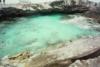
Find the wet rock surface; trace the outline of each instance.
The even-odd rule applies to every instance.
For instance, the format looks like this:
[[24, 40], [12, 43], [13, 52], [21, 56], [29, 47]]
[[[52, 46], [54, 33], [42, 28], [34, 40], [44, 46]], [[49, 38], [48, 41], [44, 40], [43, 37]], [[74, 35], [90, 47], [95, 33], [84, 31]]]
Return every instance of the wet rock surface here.
[[99, 66], [100, 56], [99, 58], [100, 54], [100, 44], [99, 46], [100, 42], [100, 37], [96, 36], [98, 37], [88, 37], [80, 39], [76, 41], [71, 42], [70, 45], [67, 44], [61, 47], [61, 46], [54, 49], [50, 49], [46, 51], [44, 51], [38, 54], [33, 55], [29, 52], [24, 52], [12, 57], [5, 57], [1, 59], [0, 65], [6, 67], [10, 67], [8, 66], [13, 67], [77, 67], [75, 66], [80, 67], [99, 67], [100, 65]]

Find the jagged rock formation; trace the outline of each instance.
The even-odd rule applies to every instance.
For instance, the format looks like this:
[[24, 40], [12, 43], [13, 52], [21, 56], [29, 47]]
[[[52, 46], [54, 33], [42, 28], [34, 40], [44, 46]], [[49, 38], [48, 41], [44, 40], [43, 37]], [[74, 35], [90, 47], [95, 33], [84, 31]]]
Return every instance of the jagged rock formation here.
[[88, 0], [64, 0], [65, 5], [82, 5], [87, 4]]
[[99, 57], [97, 57], [85, 60], [77, 60], [72, 64], [68, 67], [100, 67], [100, 61], [99, 63], [100, 59], [100, 55]]
[[100, 23], [100, 3], [90, 2], [88, 4], [89, 10], [83, 14], [86, 16], [94, 19], [99, 22], [97, 23]]
[[[58, 0], [60, 1], [56, 1], [48, 3], [34, 4], [26, 4], [18, 5], [18, 7], [12, 7], [4, 8], [0, 9], [0, 18], [7, 17], [17, 17], [31, 15], [35, 14], [39, 14], [39, 13], [43, 14], [46, 13], [44, 14], [53, 13], [58, 13], [56, 12], [63, 13], [74, 13], [83, 12], [88, 10], [87, 6], [83, 5], [82, 6], [83, 0], [66, 0], [62, 1], [64, 0]], [[85, 1], [84, 3], [86, 3]]]
[[100, 18], [99, 20], [100, 16], [99, 17], [100, 13], [100, 3], [96, 3], [86, 0], [57, 0], [59, 1], [54, 1], [49, 3], [47, 2], [48, 3], [34, 4], [22, 4], [17, 6], [19, 7], [12, 7], [4, 8], [0, 9], [0, 18], [3, 19], [7, 17], [7, 18], [10, 17], [16, 17], [27, 16], [35, 14], [39, 14], [39, 13], [43, 14], [47, 14], [50, 13], [48, 14], [53, 13], [81, 13], [79, 12], [83, 13], [84, 11], [84, 14], [82, 14], [91, 18], [94, 18], [100, 22]]
[[8, 19], [16, 17], [28, 16], [34, 14], [34, 12], [29, 10], [24, 11], [24, 10], [11, 7], [7, 8], [4, 8], [0, 9], [0, 20]]

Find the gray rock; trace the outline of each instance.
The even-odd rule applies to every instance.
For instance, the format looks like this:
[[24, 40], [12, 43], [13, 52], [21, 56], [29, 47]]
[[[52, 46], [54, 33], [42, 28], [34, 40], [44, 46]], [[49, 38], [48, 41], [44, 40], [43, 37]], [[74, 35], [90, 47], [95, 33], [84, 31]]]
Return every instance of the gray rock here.
[[100, 67], [100, 56], [98, 57], [97, 57], [85, 60], [77, 60], [68, 67]]
[[95, 52], [96, 51], [100, 49], [100, 44], [99, 46], [100, 42], [99, 39], [100, 41], [100, 37], [92, 37], [90, 38], [85, 38], [78, 40], [75, 41], [65, 47], [59, 48], [60, 49], [55, 49], [48, 52], [49, 56], [50, 55], [56, 56], [58, 60], [71, 59], [73, 59], [83, 57]]

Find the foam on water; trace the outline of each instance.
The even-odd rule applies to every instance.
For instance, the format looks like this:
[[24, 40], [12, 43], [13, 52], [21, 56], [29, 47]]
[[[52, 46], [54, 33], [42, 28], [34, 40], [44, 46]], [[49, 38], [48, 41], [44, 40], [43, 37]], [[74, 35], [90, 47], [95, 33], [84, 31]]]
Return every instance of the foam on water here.
[[83, 29], [79, 27], [78, 26], [71, 23], [70, 25], [70, 23], [66, 24], [62, 23], [63, 21], [61, 19], [62, 15], [51, 15], [49, 16], [41, 16], [24, 18], [17, 19], [17, 21], [10, 21], [10, 24], [6, 24], [2, 23], [0, 29], [1, 33], [0, 31], [0, 56], [11, 55], [18, 53], [25, 50], [32, 50], [30, 51], [35, 52], [39, 49], [44, 48], [48, 48], [46, 47], [51, 46], [58, 45], [56, 44], [67, 42], [65, 41], [76, 39], [77, 37], [90, 35], [95, 34], [97, 33], [95, 31], [91, 31], [86, 29]]

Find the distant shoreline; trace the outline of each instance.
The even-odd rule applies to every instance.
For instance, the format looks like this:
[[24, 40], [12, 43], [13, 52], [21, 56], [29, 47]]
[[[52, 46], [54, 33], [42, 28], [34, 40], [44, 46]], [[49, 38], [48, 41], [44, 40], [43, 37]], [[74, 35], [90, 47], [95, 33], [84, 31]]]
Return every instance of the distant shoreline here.
[[[29, 16], [37, 14], [45, 14], [43, 15], [48, 14], [57, 13], [68, 14], [81, 13], [85, 16], [98, 20], [100, 22], [99, 18], [98, 19], [97, 14], [99, 17], [100, 14], [100, 13], [96, 13], [98, 12], [96, 11], [100, 12], [98, 10], [94, 5], [96, 3], [92, 2], [91, 3], [90, 5], [93, 6], [93, 10], [93, 11], [90, 10], [92, 7], [86, 7], [86, 5], [84, 6], [77, 5], [76, 7], [75, 5], [73, 6], [74, 5], [66, 6], [68, 5], [64, 6], [66, 5], [61, 5], [62, 3], [61, 2], [63, 1], [58, 0], [60, 1], [56, 1], [54, 0], [54, 2], [45, 2], [37, 4], [35, 3], [28, 3], [24, 4], [26, 3], [11, 4], [1, 5], [4, 7], [0, 8], [0, 18], [3, 19], [4, 17], [7, 18], [5, 17], [9, 18], [20, 17], [25, 16]], [[97, 9], [94, 9], [95, 8]]]

